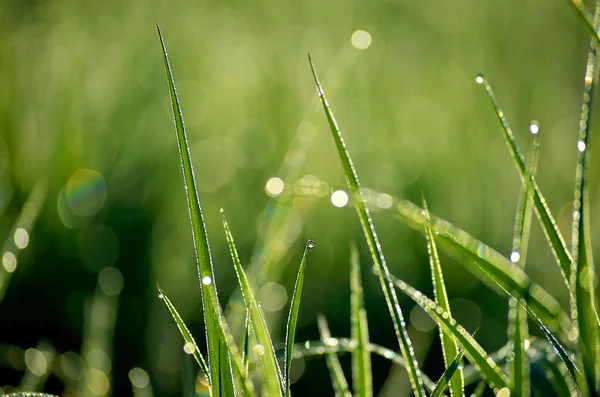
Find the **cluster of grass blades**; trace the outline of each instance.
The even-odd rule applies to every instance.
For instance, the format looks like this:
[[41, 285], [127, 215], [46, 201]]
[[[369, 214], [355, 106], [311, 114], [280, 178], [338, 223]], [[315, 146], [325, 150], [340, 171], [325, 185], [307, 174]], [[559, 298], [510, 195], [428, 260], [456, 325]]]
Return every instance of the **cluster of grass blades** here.
[[[476, 75], [475, 81], [484, 87], [502, 127], [503, 134], [522, 183], [518, 198], [511, 253], [506, 257], [453, 225], [431, 214], [423, 197], [423, 209], [405, 200], [396, 200], [396, 218], [423, 233], [426, 239], [434, 290], [433, 300], [390, 273], [357, 173], [337, 122], [330, 108], [310, 55], [309, 62], [319, 95], [373, 262], [373, 271], [378, 279], [393, 322], [400, 353], [370, 343], [357, 249], [351, 245], [351, 339], [332, 337], [325, 316], [317, 318], [321, 340], [295, 344], [294, 339], [308, 253], [315, 245], [310, 239], [306, 243], [291, 301], [285, 336], [285, 348], [276, 352], [267, 324], [253, 290], [253, 281], [242, 267], [230, 228], [223, 214], [223, 224], [246, 310], [243, 347], [239, 350], [229, 328], [218, 299], [210, 250], [194, 176], [183, 118], [165, 45], [158, 28], [163, 50], [198, 269], [204, 314], [207, 348], [207, 360], [203, 356], [194, 339], [163, 290], [159, 288], [159, 293], [184, 337], [186, 349], [196, 360], [213, 396], [291, 396], [290, 370], [293, 358], [324, 354], [331, 376], [335, 396], [373, 397], [371, 354], [378, 354], [406, 368], [414, 396], [463, 396], [470, 389], [473, 395], [482, 395], [489, 387], [497, 396], [566, 395], [597, 396], [600, 391], [599, 321], [596, 309], [595, 273], [591, 250], [588, 193], [586, 181], [587, 153], [590, 120], [596, 82], [596, 49], [600, 36], [596, 33], [600, 20], [600, 6], [593, 17], [582, 2], [573, 0], [571, 4], [593, 33], [585, 76], [581, 119], [577, 143], [577, 158], [571, 245], [570, 251], [556, 224], [535, 178], [540, 140], [540, 124], [534, 121], [529, 127], [533, 137], [526, 159], [518, 147], [515, 137], [487, 79], [481, 74]], [[449, 253], [493, 289], [507, 296], [509, 305], [509, 325], [506, 345], [498, 351], [488, 354], [470, 333], [452, 317], [438, 253], [438, 246]], [[445, 370], [438, 382], [434, 382], [420, 371], [397, 297], [398, 290], [416, 302], [439, 326]], [[525, 273], [529, 236], [533, 213], [536, 214], [565, 283], [570, 300], [569, 313], [565, 312], [553, 297], [540, 286], [532, 282]], [[338, 358], [343, 352], [352, 354], [352, 383], [347, 381]], [[528, 318], [538, 325], [546, 340], [529, 337]], [[463, 355], [471, 363], [465, 366]]]

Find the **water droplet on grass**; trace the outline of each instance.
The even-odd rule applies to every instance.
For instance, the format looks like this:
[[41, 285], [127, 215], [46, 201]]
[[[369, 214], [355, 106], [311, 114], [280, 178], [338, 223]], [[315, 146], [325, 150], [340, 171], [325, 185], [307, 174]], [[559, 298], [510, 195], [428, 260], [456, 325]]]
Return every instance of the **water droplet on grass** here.
[[315, 244], [313, 240], [308, 240], [307, 245], [308, 248], [311, 249], [315, 247]]

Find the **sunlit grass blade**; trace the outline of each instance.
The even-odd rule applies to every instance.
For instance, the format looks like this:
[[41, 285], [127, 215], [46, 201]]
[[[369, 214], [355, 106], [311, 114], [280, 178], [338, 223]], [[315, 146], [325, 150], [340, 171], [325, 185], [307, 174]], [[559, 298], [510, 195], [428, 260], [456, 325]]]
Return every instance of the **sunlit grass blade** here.
[[165, 304], [172, 316], [186, 344], [187, 351], [191, 351], [191, 353], [198, 364], [204, 375], [208, 379], [210, 379], [210, 374], [208, 366], [197, 345], [195, 340], [172, 303], [165, 293], [157, 283], [157, 288], [159, 293], [159, 297]]
[[222, 218], [226, 237], [234, 265], [235, 270], [245, 303], [248, 309], [248, 313], [256, 339], [257, 343], [261, 346], [259, 356], [266, 383], [263, 392], [271, 396], [282, 396], [283, 378], [278, 364], [276, 359], [275, 352], [271, 337], [268, 330], [267, 324], [263, 316], [251, 287], [250, 283], [241, 264], [234, 240], [223, 211], [221, 211], [223, 215]]
[[[206, 228], [204, 223], [202, 210], [196, 187], [195, 179], [183, 117], [164, 41], [157, 24], [157, 29], [163, 53], [164, 64], [168, 82], [179, 153], [195, 251], [201, 291], [208, 351], [208, 367], [210, 372], [211, 390], [214, 396], [219, 396], [221, 389], [221, 359], [232, 359], [234, 373], [239, 376], [245, 390], [249, 393], [253, 393], [253, 387], [251, 382], [243, 376], [242, 360], [228, 327], [218, 300], [214, 272]], [[226, 344], [228, 351], [227, 358], [221, 355], [221, 344]]]
[[[571, 288], [574, 292], [576, 305], [572, 313], [574, 333], [579, 333], [578, 346], [582, 361], [585, 375], [589, 389], [594, 391], [598, 389], [597, 379], [600, 371], [598, 367], [600, 357], [599, 328], [596, 303], [596, 275], [591, 246], [589, 194], [587, 184], [588, 150], [592, 110], [595, 103], [595, 94], [597, 83], [597, 53], [598, 39], [594, 36], [591, 40], [584, 80], [583, 99], [578, 134], [574, 197], [574, 206], [572, 218], [572, 254], [573, 260], [571, 272]], [[597, 2], [594, 20], [596, 27], [600, 22], [600, 2]]]
[[464, 350], [466, 355], [472, 363], [479, 367], [479, 370], [484, 378], [489, 382], [492, 388], [512, 387], [511, 382], [501, 369], [469, 333], [438, 305], [419, 291], [402, 281], [390, 275], [389, 280], [399, 289], [414, 301], [443, 329], [445, 333], [454, 337]]
[[424, 210], [407, 200], [397, 200], [396, 215], [398, 219], [423, 234], [425, 225], [429, 224], [434, 233], [438, 246], [454, 257], [470, 271], [476, 275], [490, 287], [511, 297], [523, 299], [531, 310], [551, 331], [556, 332], [562, 340], [568, 340], [567, 335], [571, 327], [569, 316], [563, 311], [559, 303], [539, 285], [531, 281], [524, 271], [498, 252], [469, 234], [446, 221], [431, 214], [431, 224], [427, 219]]
[[[524, 345], [529, 338], [526, 309], [522, 306], [526, 303], [511, 297], [509, 301], [508, 328], [508, 337], [514, 357], [509, 366], [514, 384], [513, 395], [517, 397], [528, 397], [531, 392], [529, 373], [529, 359]], [[511, 262], [516, 263], [521, 269], [525, 269], [533, 209], [533, 204], [531, 198], [531, 189], [529, 183], [522, 183], [517, 204], [513, 237], [513, 244], [510, 256]], [[530, 130], [534, 137], [528, 151], [527, 168], [532, 176], [536, 174], [539, 151], [540, 135], [539, 123], [533, 121], [530, 126]]]
[[584, 24], [590, 35], [595, 38], [600, 38], [598, 31], [598, 22], [591, 13], [586, 6], [583, 0], [567, 0], [573, 10]]
[[47, 183], [43, 180], [36, 183], [31, 191], [9, 233], [0, 253], [0, 303], [2, 300], [11, 277], [17, 268], [19, 251], [25, 249], [28, 244], [31, 232], [34, 226], [38, 216], [45, 201], [47, 193]]
[[399, 345], [408, 367], [408, 374], [414, 394], [418, 397], [424, 397], [425, 393], [420, 375], [420, 371], [408, 333], [406, 329], [403, 315], [393, 285], [385, 278], [390, 274], [375, 229], [368, 207], [362, 195], [357, 172], [354, 166], [338, 125], [330, 108], [319, 80], [312, 60], [309, 54], [309, 61], [311, 69], [324, 109], [346, 178], [349, 189], [354, 199], [359, 219], [373, 259], [375, 268], [378, 274], [381, 286], [394, 326]]
[[286, 344], [285, 355], [285, 382], [284, 386], [285, 396], [288, 397], [291, 395], [291, 380], [290, 376], [295, 335], [304, 280], [304, 271], [307, 263], [308, 251], [314, 247], [314, 243], [312, 240], [308, 240], [305, 247], [298, 272], [291, 300], [286, 329], [285, 346]]
[[532, 195], [536, 213], [539, 219], [545, 235], [552, 251], [559, 265], [565, 283], [570, 292], [569, 277], [572, 259], [564, 240], [541, 192], [534, 177], [528, 171], [522, 154], [518, 146], [513, 133], [504, 114], [501, 109], [489, 83], [483, 75], [479, 74], [476, 78], [476, 82], [483, 85], [493, 106], [497, 116], [501, 124], [505, 139], [511, 155], [516, 165], [523, 183], [531, 184], [532, 190]]
[[[459, 368], [461, 360], [464, 354], [464, 349], [461, 349], [458, 353], [453, 359], [447, 367], [442, 375], [438, 381], [433, 391], [430, 395], [430, 397], [441, 397], [446, 387], [453, 377], [455, 373]], [[461, 393], [459, 396], [462, 396], [462, 391]]]
[[[326, 356], [326, 360], [335, 394], [336, 397], [352, 397], [348, 384], [339, 360], [337, 354], [333, 353], [328, 353]], [[331, 337], [331, 333], [330, 333], [326, 318], [322, 315], [317, 316], [317, 322], [322, 342], [326, 345], [335, 345], [338, 343], [337, 339]]]
[[351, 337], [356, 343], [356, 348], [352, 353], [352, 369], [353, 389], [355, 397], [373, 397], [372, 382], [372, 374], [370, 353], [366, 350], [366, 346], [369, 342], [369, 335], [366, 308], [364, 306], [363, 288], [361, 278], [361, 270], [358, 251], [356, 246], [353, 242], [350, 246], [351, 278], [350, 276], [351, 290]]
[[[435, 300], [436, 304], [451, 316], [451, 312], [444, 281], [441, 266], [433, 233], [430, 226], [426, 224], [425, 233], [430, 263]], [[450, 368], [450, 361], [458, 355], [458, 346], [454, 337], [444, 332], [440, 326], [440, 336], [445, 367]], [[451, 372], [456, 375], [450, 381], [450, 390], [451, 396], [459, 397], [463, 395], [464, 391], [462, 368], [456, 368]], [[423, 194], [423, 205], [427, 219], [430, 221], [430, 216], [427, 204]]]

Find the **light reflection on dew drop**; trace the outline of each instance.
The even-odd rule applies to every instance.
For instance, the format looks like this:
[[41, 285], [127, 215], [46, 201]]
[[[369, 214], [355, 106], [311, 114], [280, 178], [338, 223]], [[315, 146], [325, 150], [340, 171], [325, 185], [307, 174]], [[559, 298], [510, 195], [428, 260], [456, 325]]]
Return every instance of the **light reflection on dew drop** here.
[[349, 200], [348, 196], [346, 192], [342, 190], [338, 190], [334, 192], [333, 192], [331, 196], [331, 200], [332, 204], [336, 207], [341, 208], [347, 205]]
[[505, 387], [501, 389], [497, 392], [496, 397], [510, 397], [510, 393], [511, 394], [509, 389]]
[[391, 350], [386, 350], [384, 353], [384, 357], [388, 359], [392, 359], [394, 356], [395, 355], [394, 352], [390, 351]]
[[484, 82], [484, 78], [483, 74], [479, 73], [478, 73], [475, 78], [476, 83], [478, 84], [482, 84]]
[[212, 282], [212, 278], [210, 276], [206, 276], [202, 278], [202, 284], [206, 285], [210, 285]]
[[13, 273], [16, 269], [17, 264], [17, 260], [15, 256], [12, 252], [8, 251], [6, 252], [5, 252], [2, 258], [2, 264], [5, 270], [9, 273]]
[[577, 144], [577, 147], [580, 152], [581, 152], [585, 151], [586, 147], [586, 146], [585, 142], [584, 142], [580, 140], [579, 140]]
[[515, 252], [517, 251], [513, 252], [512, 252], [510, 256], [510, 261], [514, 263], [516, 263], [520, 260], [520, 256], [519, 252]]
[[14, 241], [16, 246], [20, 249], [22, 249], [26, 248], [29, 242], [29, 236], [28, 232], [24, 229], [22, 228], [18, 228], [15, 232], [14, 237]]
[[326, 342], [327, 346], [336, 347], [339, 343], [338, 339], [336, 338], [329, 338]]
[[540, 127], [539, 122], [535, 121], [532, 121], [530, 125], [530, 132], [535, 135], [535, 134], [539, 133]]
[[315, 242], [312, 240], [308, 240], [307, 245], [308, 248], [311, 249], [315, 247]]
[[263, 356], [265, 353], [265, 349], [263, 345], [261, 344], [256, 344], [254, 348], [255, 352], [260, 356]]
[[185, 353], [190, 355], [194, 353], [195, 349], [194, 343], [188, 342], [186, 344], [185, 342], [183, 349]]
[[285, 185], [284, 182], [281, 178], [277, 177], [271, 177], [267, 182], [265, 186], [265, 191], [268, 196], [272, 197], [276, 197], [280, 195], [284, 190]]

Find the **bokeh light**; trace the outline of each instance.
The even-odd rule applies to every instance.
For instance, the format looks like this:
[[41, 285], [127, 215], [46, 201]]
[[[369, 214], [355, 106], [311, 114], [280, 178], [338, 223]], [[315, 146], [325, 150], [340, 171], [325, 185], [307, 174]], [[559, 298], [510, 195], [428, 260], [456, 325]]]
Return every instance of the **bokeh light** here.
[[106, 197], [106, 184], [102, 175], [96, 171], [89, 169], [79, 169], [72, 174], [67, 183], [66, 188], [66, 198], [71, 211], [76, 215], [85, 217], [95, 215], [103, 207]]
[[348, 196], [346, 192], [341, 190], [336, 190], [338, 191], [333, 192], [331, 196], [331, 202], [334, 206], [339, 208], [343, 207], [347, 205], [349, 200]]
[[271, 197], [276, 197], [280, 195], [284, 190], [284, 183], [282, 179], [278, 177], [271, 177], [267, 182], [265, 186], [265, 190], [267, 194]]
[[29, 242], [29, 236], [28, 232], [24, 229], [22, 228], [18, 228], [15, 232], [14, 237], [14, 241], [17, 248], [22, 249], [26, 248]]
[[371, 44], [372, 39], [370, 34], [366, 31], [362, 30], [357, 30], [352, 34], [351, 41], [352, 45], [356, 48], [362, 50], [367, 49]]
[[4, 268], [8, 273], [12, 273], [16, 270], [17, 264], [17, 258], [12, 252], [8, 251], [6, 252], [5, 252], [2, 258], [2, 264]]
[[267, 282], [259, 291], [258, 298], [261, 303], [263, 308], [268, 311], [278, 311], [282, 309], [286, 303], [288, 298], [286, 290], [281, 284], [273, 282]]
[[100, 289], [108, 296], [115, 296], [121, 293], [124, 286], [124, 280], [122, 275], [120, 271], [114, 268], [110, 267], [102, 270], [99, 275], [98, 281]]
[[128, 375], [131, 382], [135, 387], [140, 388], [146, 388], [149, 384], [149, 377], [146, 371], [138, 367], [134, 367], [136, 368], [131, 369]]

